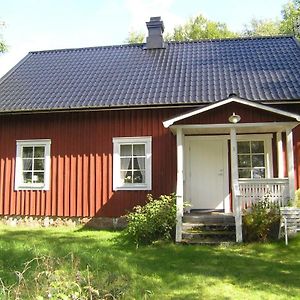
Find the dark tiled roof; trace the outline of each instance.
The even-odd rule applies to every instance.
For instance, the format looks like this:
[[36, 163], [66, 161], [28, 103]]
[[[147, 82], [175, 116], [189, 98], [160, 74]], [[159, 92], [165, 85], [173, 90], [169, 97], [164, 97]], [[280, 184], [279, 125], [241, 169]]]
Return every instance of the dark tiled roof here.
[[207, 103], [221, 100], [233, 93], [242, 98], [259, 101], [266, 100], [287, 100], [300, 99], [300, 48], [295, 39], [291, 37], [271, 37], [267, 38], [253, 38], [199, 41], [195, 42], [168, 43], [166, 49], [144, 50], [142, 44], [132, 45], [86, 48], [32, 52], [0, 81], [0, 111], [39, 110], [74, 108], [116, 107], [154, 105]]

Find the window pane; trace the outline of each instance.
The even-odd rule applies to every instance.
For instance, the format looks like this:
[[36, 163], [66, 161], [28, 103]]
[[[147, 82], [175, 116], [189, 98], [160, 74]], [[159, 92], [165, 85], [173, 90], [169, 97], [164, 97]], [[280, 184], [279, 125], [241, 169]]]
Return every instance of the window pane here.
[[132, 156], [132, 145], [120, 145], [120, 155], [123, 156]]
[[132, 171], [121, 171], [121, 182], [124, 183], [132, 183]]
[[246, 141], [242, 141], [244, 142], [238, 142], [238, 153], [250, 153], [250, 142]]
[[145, 156], [145, 144], [134, 144], [133, 147], [133, 155], [136, 156]]
[[253, 178], [265, 178], [265, 169], [263, 168], [257, 168], [253, 169]]
[[26, 170], [32, 170], [32, 159], [23, 159], [23, 168], [24, 172]]
[[41, 146], [37, 147], [35, 147], [34, 150], [34, 157], [39, 158], [39, 157], [44, 158], [45, 156], [45, 147]]
[[251, 178], [251, 170], [249, 169], [240, 169], [238, 170], [239, 176], [239, 178]]
[[238, 167], [251, 167], [251, 164], [250, 155], [238, 155]]
[[252, 158], [252, 166], [255, 167], [264, 167], [265, 165], [264, 159], [264, 155], [253, 155]]
[[44, 183], [44, 172], [34, 172], [33, 178], [33, 182], [36, 183]]
[[23, 147], [23, 151], [22, 156], [24, 158], [32, 158], [33, 156], [33, 147]]
[[133, 174], [133, 183], [145, 183], [145, 172], [143, 171], [134, 171]]
[[130, 158], [121, 158], [121, 169], [124, 170], [132, 169], [132, 159]]
[[262, 141], [252, 141], [251, 143], [251, 147], [252, 153], [264, 153], [264, 142]]
[[35, 159], [34, 162], [34, 170], [44, 170], [44, 159]]
[[134, 161], [134, 166], [133, 166], [135, 170], [145, 169], [145, 158], [136, 158], [135, 156]]
[[23, 172], [23, 183], [32, 183], [32, 172]]

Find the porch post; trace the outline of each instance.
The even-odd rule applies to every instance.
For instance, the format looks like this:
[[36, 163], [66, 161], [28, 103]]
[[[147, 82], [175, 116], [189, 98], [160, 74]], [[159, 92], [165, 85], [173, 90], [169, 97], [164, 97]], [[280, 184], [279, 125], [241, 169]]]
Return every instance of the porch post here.
[[277, 155], [278, 173], [278, 178], [284, 178], [284, 160], [283, 147], [282, 136], [282, 132], [277, 132], [276, 136], [277, 142]]
[[176, 242], [181, 242], [182, 238], [182, 228], [183, 206], [183, 156], [184, 158], [183, 151], [183, 135], [182, 128], [177, 128], [176, 132], [177, 148], [177, 178], [176, 199], [177, 212], [176, 219]]
[[294, 161], [293, 142], [293, 133], [291, 128], [287, 128], [286, 131], [286, 138], [287, 158], [288, 175], [289, 183], [289, 193], [290, 199], [294, 199], [295, 193], [295, 184], [294, 165]]
[[242, 218], [241, 214], [240, 195], [238, 177], [238, 166], [237, 145], [236, 128], [231, 128], [230, 131], [230, 136], [231, 158], [231, 165], [232, 187], [232, 196], [234, 208], [235, 221], [236, 227], [236, 242], [242, 242]]

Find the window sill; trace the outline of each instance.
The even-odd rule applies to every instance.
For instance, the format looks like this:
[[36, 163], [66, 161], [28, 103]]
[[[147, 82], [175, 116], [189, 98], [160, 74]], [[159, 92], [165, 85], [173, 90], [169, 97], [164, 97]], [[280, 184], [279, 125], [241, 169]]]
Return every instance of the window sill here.
[[151, 191], [151, 186], [147, 185], [126, 185], [128, 186], [123, 185], [125, 186], [120, 186], [114, 187], [114, 191], [125, 190], [130, 191], [130, 190], [134, 191], [139, 190], [146, 190]]
[[50, 189], [48, 188], [43, 185], [27, 186], [22, 186], [24, 185], [16, 187], [15, 188], [16, 191], [29, 190], [41, 190], [45, 191]]

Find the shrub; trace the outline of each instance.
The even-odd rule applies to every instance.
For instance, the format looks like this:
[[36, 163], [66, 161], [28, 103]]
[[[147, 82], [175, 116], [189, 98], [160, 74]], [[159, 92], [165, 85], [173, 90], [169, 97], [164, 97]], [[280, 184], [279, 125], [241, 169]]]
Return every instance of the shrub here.
[[152, 195], [147, 195], [147, 204], [143, 206], [138, 206], [134, 207], [133, 212], [127, 214], [128, 225], [126, 230], [126, 234], [128, 238], [134, 242], [137, 246], [140, 244], [149, 244], [155, 241], [160, 240], [171, 240], [174, 236], [176, 224], [176, 197], [174, 193], [170, 195], [162, 195], [157, 199], [153, 199]]
[[262, 241], [264, 242], [268, 240], [274, 239], [278, 237], [278, 233], [280, 222], [280, 210], [278, 205], [274, 203], [268, 201], [267, 196], [265, 198], [252, 205], [251, 209], [245, 212], [243, 219], [244, 239], [249, 242], [254, 241]]

